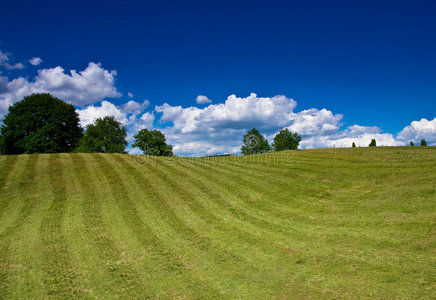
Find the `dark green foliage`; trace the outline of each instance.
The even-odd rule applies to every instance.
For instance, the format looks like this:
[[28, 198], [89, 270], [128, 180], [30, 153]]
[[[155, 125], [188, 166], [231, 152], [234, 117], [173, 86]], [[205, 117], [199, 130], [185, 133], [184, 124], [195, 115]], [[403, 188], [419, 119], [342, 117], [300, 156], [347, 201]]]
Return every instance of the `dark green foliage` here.
[[376, 147], [376, 140], [374, 139], [372, 139], [369, 145], [369, 147]]
[[9, 111], [2, 123], [4, 123], [1, 129], [0, 142], [0, 153], [5, 154], [40, 153], [49, 153], [70, 152], [76, 147], [83, 134], [83, 130], [79, 125], [79, 119], [77, 114], [73, 105], [68, 104], [48, 94], [33, 94], [22, 98], [24, 99], [9, 107]]
[[140, 148], [144, 154], [148, 155], [163, 156], [172, 156], [173, 154], [172, 149], [172, 145], [167, 144], [166, 141], [165, 135], [158, 130], [154, 130], [142, 129], [134, 136], [135, 140], [134, 144], [131, 146]]
[[243, 155], [255, 154], [264, 153], [270, 151], [271, 149], [270, 145], [269, 145], [267, 140], [263, 137], [257, 129], [253, 128], [253, 129], [249, 131], [244, 135], [243, 140], [244, 145], [241, 147], [241, 151]]
[[410, 146], [413, 147], [414, 145], [413, 141], [410, 141]]
[[96, 119], [93, 124], [87, 126], [84, 136], [80, 141], [79, 146], [76, 152], [117, 153], [124, 153], [125, 148], [128, 144], [126, 140], [126, 127], [121, 125], [113, 116], [108, 116]]
[[427, 146], [426, 140], [424, 139], [422, 139], [421, 142], [421, 144], [419, 145], [423, 146]]
[[352, 143], [352, 148], [355, 148], [356, 146], [355, 142]]
[[299, 144], [301, 140], [301, 136], [296, 132], [293, 133], [287, 129], [281, 129], [279, 133], [275, 135], [273, 144], [272, 145], [275, 151], [279, 151], [290, 150], [298, 149]]

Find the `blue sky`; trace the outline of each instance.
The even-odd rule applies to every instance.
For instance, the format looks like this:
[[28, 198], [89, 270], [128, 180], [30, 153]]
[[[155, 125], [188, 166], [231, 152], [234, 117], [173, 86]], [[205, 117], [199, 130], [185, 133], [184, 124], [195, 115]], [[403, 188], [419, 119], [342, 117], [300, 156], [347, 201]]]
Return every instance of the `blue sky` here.
[[[216, 105], [223, 102], [233, 93], [255, 105], [257, 100], [249, 97], [251, 92], [268, 99], [281, 94], [298, 103], [291, 111], [295, 114], [308, 109], [326, 110], [342, 117], [335, 126], [341, 131], [352, 125], [378, 127], [379, 133], [390, 133], [394, 138], [414, 121], [434, 120], [436, 111], [436, 1], [312, 1], [103, 1], [76, 1], [66, 4], [61, 1], [9, 1], [2, 4], [3, 13], [0, 22], [0, 51], [8, 57], [0, 70], [4, 85], [9, 84], [9, 94], [14, 93], [11, 82], [21, 77], [32, 83], [39, 70], [61, 66], [67, 75], [71, 70], [84, 71], [90, 62], [99, 63], [102, 70], [115, 70], [113, 86], [117, 93], [102, 93], [86, 103], [68, 99], [80, 109], [86, 109], [87, 105], [100, 106], [103, 99], [119, 107], [131, 99], [142, 105], [146, 98], [150, 104], [139, 109], [138, 120], [145, 111], [154, 115], [154, 127], [168, 129], [168, 136], [173, 144], [180, 142], [182, 133], [201, 134], [192, 138], [192, 144], [203, 138], [215, 143], [210, 133], [191, 131], [181, 125], [178, 131], [169, 127], [188, 122], [167, 114], [165, 120], [160, 119], [163, 114], [154, 108], [166, 103], [171, 107], [197, 107], [204, 110], [209, 104], [197, 105], [195, 100], [198, 95], [206, 95]], [[267, 128], [256, 116], [241, 122], [248, 127], [264, 126], [266, 135], [273, 134], [279, 127], [295, 125], [295, 118], [284, 116], [290, 120]], [[433, 140], [433, 123], [414, 126], [414, 135]], [[237, 126], [233, 117], [232, 122], [221, 125], [232, 132], [234, 141], [226, 149], [217, 147], [214, 151], [225, 152], [236, 147]], [[25, 62], [34, 57], [42, 58], [42, 63], [34, 66]], [[332, 145], [315, 142], [306, 147], [327, 146]], [[23, 63], [23, 68], [12, 68], [16, 63]], [[402, 136], [404, 141], [414, 137], [410, 134]], [[213, 109], [196, 113], [204, 115]], [[15, 96], [7, 96], [11, 104]], [[68, 89], [67, 83], [59, 88]], [[214, 126], [205, 121], [204, 126]], [[416, 132], [422, 128], [427, 132]]]

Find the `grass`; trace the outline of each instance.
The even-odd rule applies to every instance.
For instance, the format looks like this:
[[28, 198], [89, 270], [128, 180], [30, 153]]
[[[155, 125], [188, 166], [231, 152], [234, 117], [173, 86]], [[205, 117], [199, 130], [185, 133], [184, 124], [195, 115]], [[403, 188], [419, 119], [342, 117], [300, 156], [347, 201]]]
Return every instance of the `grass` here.
[[0, 298], [285, 298], [383, 298], [428, 299], [436, 297], [436, 147], [379, 147], [372, 148], [303, 150], [246, 157], [157, 158], [112, 154], [68, 154], [0, 156]]

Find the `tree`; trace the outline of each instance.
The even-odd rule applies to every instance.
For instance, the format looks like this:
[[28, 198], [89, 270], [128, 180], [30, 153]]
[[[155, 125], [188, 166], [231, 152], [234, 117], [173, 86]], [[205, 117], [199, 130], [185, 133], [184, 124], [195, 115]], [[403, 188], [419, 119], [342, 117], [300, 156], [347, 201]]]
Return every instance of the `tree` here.
[[244, 145], [241, 147], [241, 151], [243, 155], [255, 154], [264, 153], [271, 150], [271, 148], [267, 141], [260, 133], [257, 129], [253, 128], [253, 129], [249, 131], [244, 135], [243, 140]]
[[427, 146], [426, 140], [424, 139], [422, 139], [421, 142], [421, 144], [419, 145], [423, 146]]
[[0, 142], [0, 153], [5, 154], [40, 153], [49, 153], [70, 152], [76, 147], [83, 134], [83, 130], [79, 125], [79, 118], [73, 105], [66, 103], [59, 99], [54, 97], [49, 94], [33, 94], [23, 98], [22, 100], [9, 107], [9, 111], [3, 121], [4, 125], [1, 127]]
[[414, 145], [413, 141], [410, 141], [410, 146], [413, 147]]
[[87, 126], [83, 138], [80, 140], [77, 152], [87, 152], [110, 153], [124, 153], [125, 148], [128, 144], [126, 140], [126, 127], [122, 126], [120, 122], [116, 121], [114, 116], [108, 116], [96, 119], [93, 124]]
[[173, 154], [172, 149], [172, 145], [167, 144], [166, 141], [165, 135], [158, 130], [154, 130], [142, 129], [134, 136], [135, 140], [133, 146], [133, 147], [137, 147], [141, 149], [145, 155], [165, 156], [172, 156]]
[[273, 144], [272, 145], [276, 151], [291, 150], [298, 149], [299, 144], [301, 140], [301, 136], [296, 132], [293, 133], [286, 128], [286, 129], [279, 130], [281, 131], [275, 135]]
[[374, 139], [372, 139], [370, 145], [369, 143], [369, 147], [376, 147], [376, 140]]
[[352, 148], [355, 148], [356, 146], [355, 142], [352, 143]]

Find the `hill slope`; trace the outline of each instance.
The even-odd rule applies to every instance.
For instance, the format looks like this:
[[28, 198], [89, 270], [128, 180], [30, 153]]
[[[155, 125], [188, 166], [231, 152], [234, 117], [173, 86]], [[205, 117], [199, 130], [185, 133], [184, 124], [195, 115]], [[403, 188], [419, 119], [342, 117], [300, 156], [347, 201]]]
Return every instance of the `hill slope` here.
[[436, 148], [374, 148], [306, 150], [247, 157], [228, 157], [195, 159], [183, 158], [168, 159], [109, 154], [69, 154], [0, 156], [0, 298], [91, 297], [151, 297], [172, 298], [176, 297], [203, 298], [219, 297], [250, 298], [280, 297], [315, 298], [324, 297], [347, 298], [360, 296], [369, 297], [432, 298], [436, 292]]

